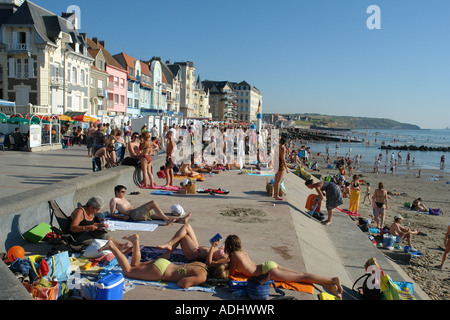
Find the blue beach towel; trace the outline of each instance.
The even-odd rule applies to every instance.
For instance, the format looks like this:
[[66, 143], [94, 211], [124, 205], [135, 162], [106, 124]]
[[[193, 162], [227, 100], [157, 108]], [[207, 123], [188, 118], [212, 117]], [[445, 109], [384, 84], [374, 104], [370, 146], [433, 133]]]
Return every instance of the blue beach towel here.
[[154, 191], [150, 194], [161, 195], [171, 195], [175, 192], [172, 191], [160, 190], [156, 190]]

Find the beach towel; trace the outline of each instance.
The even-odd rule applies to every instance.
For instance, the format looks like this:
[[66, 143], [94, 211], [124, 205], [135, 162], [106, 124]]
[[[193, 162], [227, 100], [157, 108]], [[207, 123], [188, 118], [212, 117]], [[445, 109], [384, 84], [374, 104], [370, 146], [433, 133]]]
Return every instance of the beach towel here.
[[[308, 210], [312, 210], [313, 208], [316, 204], [316, 199], [321, 197], [315, 194], [312, 194], [308, 196], [305, 207]], [[321, 201], [317, 207], [316, 207], [315, 211], [320, 212], [321, 206]]]
[[358, 212], [354, 212], [347, 210], [342, 209], [338, 207], [336, 207], [336, 211], [337, 210], [341, 212], [345, 213], [350, 216], [354, 216], [358, 217], [361, 216]]
[[352, 189], [350, 193], [349, 206], [350, 206], [349, 211], [353, 212], [357, 212], [359, 208], [360, 196], [360, 190], [354, 189]]
[[165, 224], [165, 222], [161, 220], [143, 221], [137, 221], [139, 222], [131, 221], [126, 221], [111, 219], [105, 219], [105, 222], [108, 226], [108, 230], [116, 230], [139, 231], [144, 231], [151, 232], [155, 231], [159, 224]]
[[276, 175], [273, 173], [249, 173], [246, 175], [253, 176], [262, 176], [273, 177]]
[[174, 194], [174, 191], [160, 190], [156, 190], [154, 191], [150, 194], [161, 195], [170, 195]]
[[[195, 286], [185, 289], [180, 288], [177, 284], [172, 282], [156, 281], [148, 281], [129, 278], [126, 277], [126, 281], [134, 285], [150, 285], [165, 288], [163, 289], [168, 289], [184, 291], [198, 291], [202, 292], [217, 293], [214, 287]], [[156, 259], [166, 251], [162, 250], [155, 247], [141, 245], [141, 262], [151, 261]], [[123, 272], [116, 259], [112, 259], [108, 266], [103, 269], [99, 274], [99, 279], [113, 273], [123, 273]], [[186, 259], [181, 249], [177, 249], [173, 251], [169, 261], [175, 264], [184, 264], [192, 262], [192, 261]], [[132, 252], [126, 255], [129, 262], [131, 263]]]
[[204, 177], [204, 175], [202, 174], [194, 175], [196, 176], [180, 175], [176, 174], [175, 176], [174, 174], [174, 179], [184, 179], [188, 178], [197, 179], [203, 179]]
[[177, 191], [182, 187], [178, 186], [162, 186], [154, 185], [154, 187], [150, 187], [144, 188], [143, 184], [142, 183], [139, 187], [139, 188], [143, 189], [147, 189], [164, 190], [173, 191]]
[[[312, 294], [314, 294], [314, 286], [311, 284], [304, 283], [290, 282], [281, 282], [275, 281], [275, 283], [277, 287], [281, 287], [285, 289]], [[238, 273], [233, 276], [228, 277], [230, 280], [239, 281], [245, 281], [249, 280], [244, 275]]]

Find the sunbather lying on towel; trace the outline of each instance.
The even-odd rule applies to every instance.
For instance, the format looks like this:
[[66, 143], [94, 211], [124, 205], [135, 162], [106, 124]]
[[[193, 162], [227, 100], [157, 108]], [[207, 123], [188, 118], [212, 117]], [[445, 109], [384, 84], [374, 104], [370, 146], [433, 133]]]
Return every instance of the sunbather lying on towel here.
[[237, 272], [249, 278], [266, 274], [267, 276], [264, 281], [270, 280], [270, 279], [281, 282], [297, 282], [315, 284], [319, 284], [341, 299], [342, 299], [343, 288], [341, 286], [339, 277], [335, 277], [331, 278], [312, 274], [299, 272], [283, 267], [272, 261], [269, 261], [258, 265], [252, 261], [246, 252], [242, 248], [240, 238], [234, 234], [227, 237], [225, 244], [225, 252], [230, 256], [230, 261], [229, 274], [232, 276]]
[[141, 255], [139, 241], [139, 236], [137, 235], [126, 236], [122, 239], [132, 242], [133, 246], [131, 265], [126, 256], [120, 251], [111, 238], [106, 245], [99, 249], [99, 251], [110, 250], [114, 255], [123, 271], [124, 275], [130, 278], [148, 281], [163, 281], [176, 282], [179, 287], [184, 289], [204, 283], [207, 280], [208, 272], [214, 272], [214, 268], [207, 267], [203, 262], [194, 262], [183, 265], [172, 264], [169, 260], [172, 251], [168, 251], [156, 260], [140, 263]]
[[424, 205], [421, 198], [417, 198], [419, 199], [414, 200], [411, 206], [411, 210], [424, 212], [428, 212], [428, 208]]
[[156, 247], [163, 250], [173, 251], [180, 245], [184, 255], [189, 260], [196, 260], [205, 261], [209, 265], [212, 263], [229, 263], [228, 255], [224, 251], [224, 247], [218, 248], [218, 242], [213, 244], [209, 247], [203, 246], [199, 246], [194, 230], [190, 224], [184, 224], [167, 243]]

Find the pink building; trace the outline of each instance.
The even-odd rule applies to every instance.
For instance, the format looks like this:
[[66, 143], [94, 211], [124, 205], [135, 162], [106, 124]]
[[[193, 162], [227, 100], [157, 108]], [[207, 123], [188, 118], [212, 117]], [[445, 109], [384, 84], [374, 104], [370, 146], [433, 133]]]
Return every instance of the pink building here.
[[108, 93], [107, 102], [107, 116], [126, 115], [127, 111], [127, 72], [112, 56], [105, 48], [105, 41], [100, 41], [96, 38], [93, 38], [89, 43], [90, 48], [101, 50], [104, 56], [106, 64], [106, 72], [108, 73], [109, 77], [107, 88]]

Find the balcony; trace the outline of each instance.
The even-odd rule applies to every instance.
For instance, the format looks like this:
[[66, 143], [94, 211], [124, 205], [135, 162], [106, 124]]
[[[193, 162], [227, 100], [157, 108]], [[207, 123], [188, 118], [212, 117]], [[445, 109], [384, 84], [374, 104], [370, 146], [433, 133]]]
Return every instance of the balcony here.
[[31, 47], [29, 44], [25, 43], [11, 43], [9, 44], [8, 45], [8, 52], [11, 53], [30, 53], [31, 51]]

